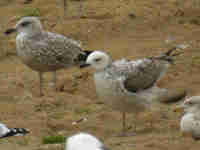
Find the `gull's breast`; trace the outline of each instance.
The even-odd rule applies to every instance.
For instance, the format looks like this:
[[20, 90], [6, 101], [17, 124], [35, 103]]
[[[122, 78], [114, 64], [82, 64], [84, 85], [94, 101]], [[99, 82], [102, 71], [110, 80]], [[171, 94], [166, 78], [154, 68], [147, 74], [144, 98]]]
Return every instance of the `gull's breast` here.
[[16, 44], [17, 50], [16, 48], [17, 54], [20, 58], [25, 64], [29, 64], [29, 62], [32, 62], [33, 56], [31, 50], [29, 49], [28, 42], [26, 39], [26, 34], [22, 32], [23, 33], [18, 34], [16, 40]]
[[96, 88], [97, 95], [102, 98], [111, 97], [109, 96], [114, 96], [114, 92], [115, 92], [113, 88], [113, 83], [112, 79], [107, 78], [105, 73], [103, 72], [99, 72], [101, 73], [95, 73], [94, 77]]
[[184, 115], [181, 120], [180, 127], [182, 132], [186, 133], [190, 133], [194, 136], [200, 136], [200, 121], [196, 119], [195, 118], [193, 113], [188, 113]]

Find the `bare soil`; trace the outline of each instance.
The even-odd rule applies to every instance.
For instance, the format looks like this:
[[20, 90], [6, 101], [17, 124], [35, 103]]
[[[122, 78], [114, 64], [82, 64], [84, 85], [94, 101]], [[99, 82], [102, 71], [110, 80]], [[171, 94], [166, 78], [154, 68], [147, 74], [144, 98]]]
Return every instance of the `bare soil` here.
[[[176, 65], [172, 66], [166, 76], [160, 81], [159, 85], [170, 89], [177, 88], [186, 88], [188, 96], [199, 95], [200, 83], [199, 77], [200, 69], [200, 53], [199, 49], [200, 45], [199, 40], [200, 28], [200, 3], [196, 0], [165, 0], [84, 0], [84, 18], [76, 18], [79, 5], [79, 1], [69, 1], [69, 12], [64, 19], [63, 12], [62, 1], [48, 0], [33, 0], [32, 4], [23, 5], [24, 0], [0, 0], [0, 16], [1, 20], [0, 25], [0, 59], [0, 121], [6, 124], [10, 127], [22, 127], [31, 129], [31, 133], [24, 137], [15, 137], [6, 139], [0, 141], [0, 150], [24, 150], [28, 148], [29, 150], [58, 149], [63, 149], [63, 146], [47, 146], [41, 143], [44, 136], [62, 134], [60, 135], [69, 136], [79, 131], [83, 131], [91, 133], [104, 140], [105, 144], [112, 149], [118, 150], [122, 149], [127, 150], [198, 150], [200, 145], [198, 141], [194, 141], [189, 137], [183, 137], [179, 130], [179, 121], [181, 114], [173, 113], [173, 108], [176, 104], [162, 104], [158, 105], [154, 112], [146, 113], [140, 116], [138, 121], [137, 136], [121, 138], [113, 136], [121, 130], [121, 115], [105, 105], [100, 103], [96, 96], [92, 76], [92, 70], [81, 70], [74, 68], [70, 70], [62, 70], [58, 72], [58, 86], [63, 90], [55, 93], [50, 84], [52, 77], [51, 73], [46, 73], [45, 80], [45, 96], [39, 98], [39, 83], [37, 73], [24, 65], [16, 55], [15, 36], [7, 37], [2, 33], [9, 27], [15, 25], [17, 17], [26, 15], [23, 9], [39, 8], [45, 29], [65, 35], [73, 38], [82, 41], [85, 49], [98, 50], [104, 50], [110, 53], [114, 60], [121, 58], [136, 59], [159, 54], [167, 49], [177, 43], [185, 43], [191, 46], [185, 50], [184, 54], [177, 59]], [[85, 117], [89, 119], [75, 126], [71, 123]], [[135, 119], [131, 113], [128, 117], [128, 122], [131, 126]], [[164, 41], [170, 38], [175, 38], [175, 41], [168, 44]], [[149, 126], [149, 122], [153, 122], [153, 127]]]

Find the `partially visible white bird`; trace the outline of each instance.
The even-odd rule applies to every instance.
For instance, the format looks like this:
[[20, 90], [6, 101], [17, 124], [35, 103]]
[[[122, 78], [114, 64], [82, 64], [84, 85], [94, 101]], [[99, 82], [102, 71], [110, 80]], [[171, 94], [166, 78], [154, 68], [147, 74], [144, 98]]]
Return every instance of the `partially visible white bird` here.
[[66, 140], [65, 150], [109, 150], [109, 149], [105, 147], [103, 143], [98, 139], [90, 134], [82, 132], [77, 134], [76, 134], [70, 137]]
[[22, 128], [8, 128], [5, 124], [1, 123], [0, 124], [0, 138], [4, 138], [12, 136], [22, 136], [28, 133], [30, 132], [26, 129]]
[[174, 57], [180, 54], [182, 52], [178, 52], [171, 54], [178, 48], [182, 49], [186, 47], [180, 46], [174, 48], [164, 53], [159, 56], [131, 61], [124, 59], [113, 62], [110, 56], [104, 52], [100, 51], [95, 51], [90, 54], [86, 60], [86, 64], [82, 65], [82, 67], [91, 66], [96, 69], [94, 76], [95, 83], [96, 87], [97, 95], [104, 100], [105, 104], [109, 105], [113, 108], [121, 112], [122, 112], [123, 122], [123, 130], [122, 135], [126, 135], [125, 133], [126, 129], [126, 125], [125, 120], [127, 111], [129, 113], [134, 112], [137, 118], [137, 114], [141, 112], [150, 107], [151, 102], [159, 92], [156, 90], [160, 89], [156, 87], [156, 84], [159, 79], [164, 76], [167, 71], [168, 67], [174, 62]]
[[180, 105], [175, 108], [175, 111], [184, 111], [184, 114], [181, 119], [180, 124], [180, 129], [183, 134], [183, 135], [192, 136], [194, 139], [199, 140], [200, 138], [200, 96], [193, 96], [187, 99]]

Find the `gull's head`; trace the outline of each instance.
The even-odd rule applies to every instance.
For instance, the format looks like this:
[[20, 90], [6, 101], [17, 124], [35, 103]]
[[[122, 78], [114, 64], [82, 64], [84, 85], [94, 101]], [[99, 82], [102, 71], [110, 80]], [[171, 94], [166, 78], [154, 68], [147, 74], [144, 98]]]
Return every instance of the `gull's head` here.
[[102, 142], [95, 137], [87, 133], [85, 133], [81, 132], [81, 133], [76, 134], [68, 138], [66, 142], [65, 150], [83, 150], [81, 149], [86, 150], [86, 149], [89, 150], [102, 150], [104, 146]]
[[183, 111], [187, 113], [195, 113], [200, 111], [200, 96], [193, 96], [189, 98], [184, 101], [181, 105], [177, 106], [175, 110], [178, 111]]
[[83, 67], [88, 66], [90, 66], [94, 68], [98, 71], [104, 70], [107, 67], [112, 63], [112, 61], [109, 55], [102, 51], [95, 51], [91, 53], [87, 58], [86, 63]]
[[42, 30], [42, 26], [40, 20], [36, 17], [23, 17], [23, 18], [19, 20], [14, 28], [11, 28], [6, 31], [5, 34], [9, 34], [15, 32], [22, 33], [26, 33], [31, 35], [34, 34], [40, 33]]

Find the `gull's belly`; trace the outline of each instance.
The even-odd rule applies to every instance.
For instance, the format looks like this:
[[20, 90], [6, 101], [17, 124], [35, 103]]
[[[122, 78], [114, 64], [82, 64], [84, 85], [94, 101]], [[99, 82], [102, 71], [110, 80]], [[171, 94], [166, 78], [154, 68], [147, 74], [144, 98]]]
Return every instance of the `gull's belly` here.
[[192, 132], [192, 129], [193, 125], [192, 125], [194, 121], [193, 118], [193, 114], [185, 114], [182, 118], [180, 123], [180, 127], [182, 132]]
[[108, 97], [112, 97], [114, 96], [113, 92], [112, 81], [108, 80], [105, 79], [100, 77], [97, 75], [96, 74], [95, 79], [96, 91], [98, 96], [102, 99], [104, 99]]
[[135, 100], [136, 100], [134, 96], [130, 95], [126, 95], [119, 90], [117, 90], [117, 86], [113, 80], [114, 79], [106, 78], [101, 74], [95, 74], [95, 82], [97, 95], [105, 104], [110, 106], [112, 109], [123, 112], [139, 112], [144, 110], [144, 105], [136, 102]]

